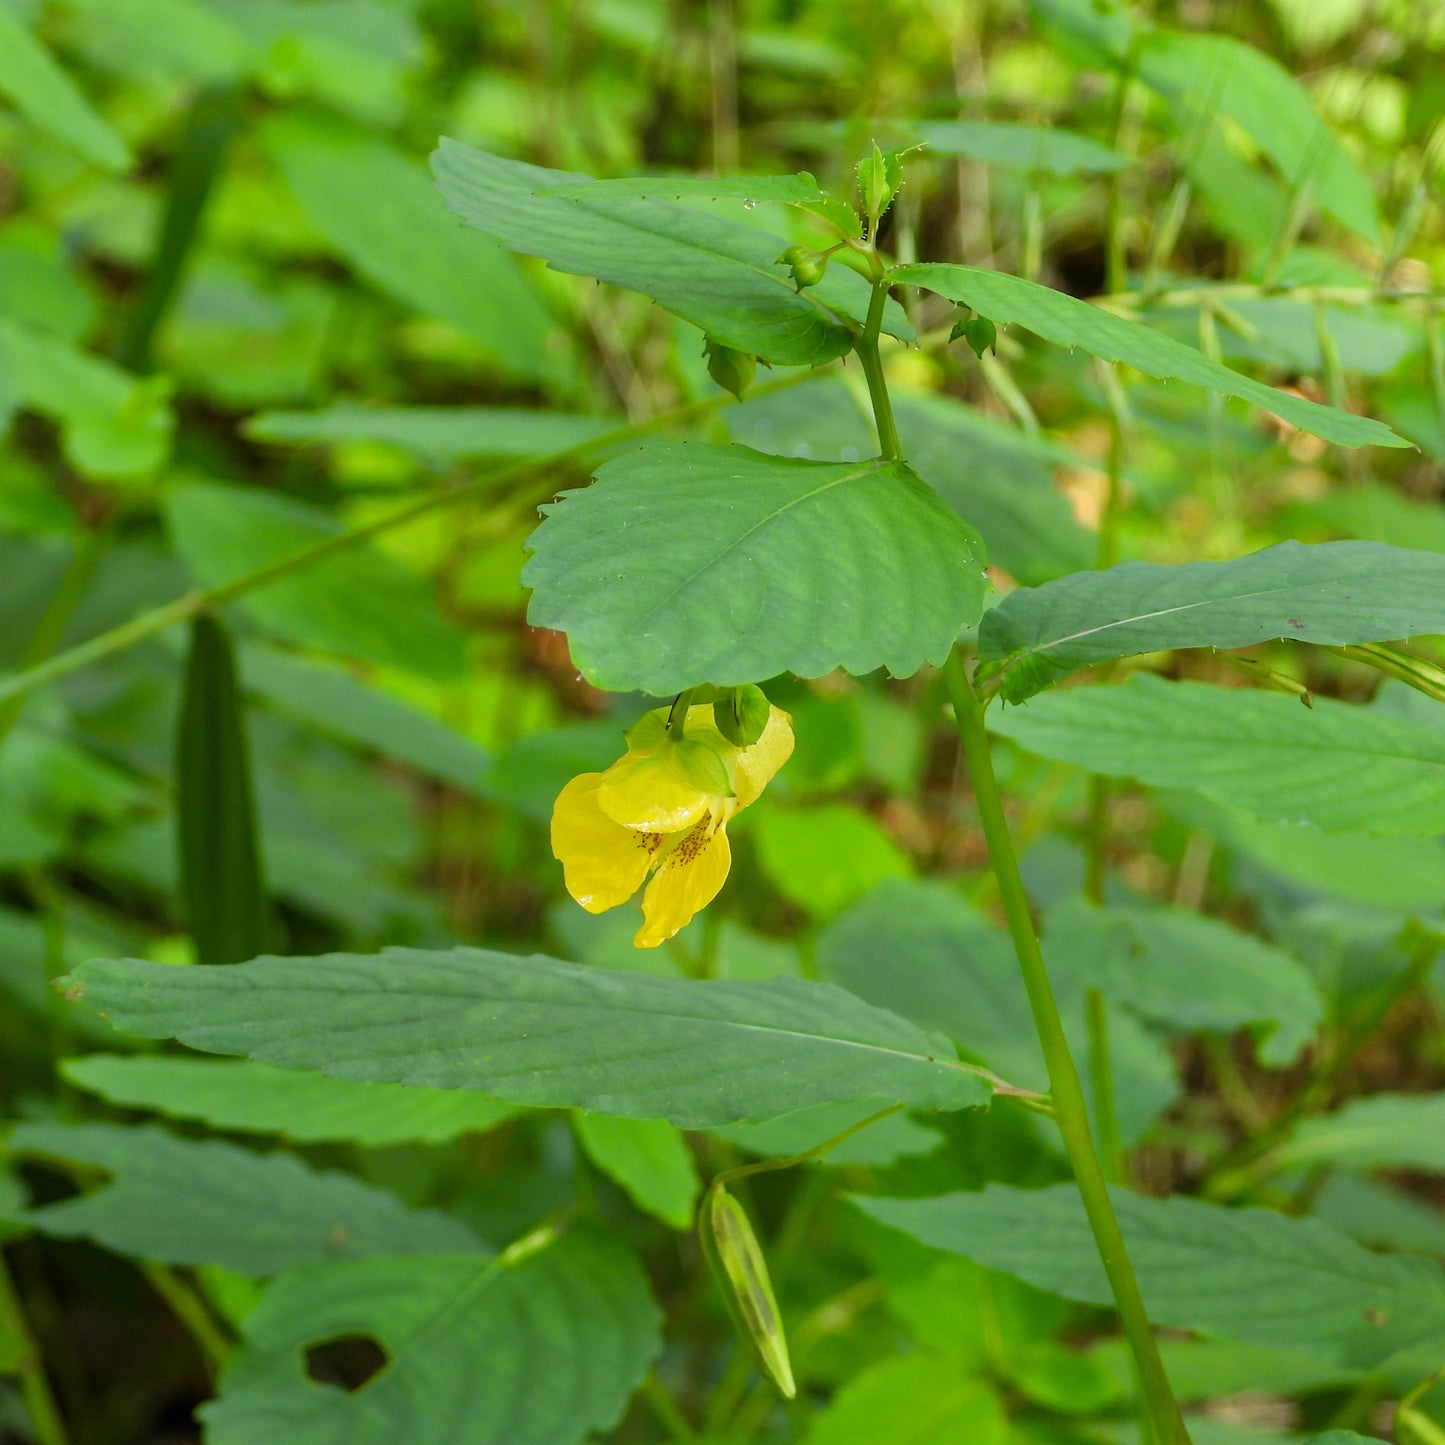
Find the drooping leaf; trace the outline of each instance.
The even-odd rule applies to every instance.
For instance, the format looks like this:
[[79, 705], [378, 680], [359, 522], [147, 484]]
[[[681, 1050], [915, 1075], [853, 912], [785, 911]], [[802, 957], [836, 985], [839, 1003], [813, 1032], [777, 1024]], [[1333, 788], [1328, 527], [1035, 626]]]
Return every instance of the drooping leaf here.
[[[848, 352], [868, 308], [869, 284], [846, 267], [831, 267], [822, 282], [799, 293], [792, 284], [786, 267], [775, 263], [788, 241], [748, 225], [659, 200], [624, 196], [571, 200], [539, 194], [552, 186], [576, 186], [585, 192], [588, 177], [508, 161], [444, 138], [431, 161], [446, 204], [467, 224], [522, 252], [543, 257], [554, 269], [596, 278], [648, 295], [668, 310], [700, 327], [717, 342], [774, 364], [815, 365]], [[913, 334], [900, 310], [892, 309], [885, 320], [886, 329], [907, 339]]]
[[[1007, 934], [984, 919], [955, 888], [933, 880], [890, 880], [880, 885], [833, 923], [818, 939], [819, 974], [873, 1004], [950, 1035], [958, 1045], [1018, 1087], [1045, 1091], [1048, 1077], [1022, 978]], [[1126, 1007], [1111, 1012], [1111, 1044], [1121, 1131], [1128, 1143], [1137, 1140], [1175, 1096], [1178, 1088], [1167, 1052]], [[1068, 937], [1044, 943], [1058, 1004], [1077, 1058], [1087, 1058], [1086, 989], [1093, 980], [1076, 965]], [[907, 959], [907, 968], [879, 966], [886, 959]]]
[[1181, 379], [1223, 394], [1247, 400], [1292, 424], [1341, 445], [1410, 445], [1382, 423], [1291, 395], [1230, 370], [1191, 347], [1062, 292], [1001, 272], [943, 262], [898, 266], [889, 273], [892, 282], [920, 286], [975, 309], [999, 325], [1018, 324], [1053, 344], [1079, 348], [1105, 360], [1121, 362], [1154, 377]]
[[557, 325], [510, 255], [498, 247], [463, 234], [439, 205], [424, 169], [373, 134], [294, 114], [268, 119], [261, 139], [294, 195], [329, 242], [368, 281], [410, 306], [455, 325], [481, 344], [504, 372], [525, 379], [562, 381], [566, 351], [558, 348]]
[[1056, 127], [1003, 122], [925, 121], [912, 124], [907, 129], [924, 141], [932, 153], [961, 156], [1000, 166], [1061, 176], [1112, 173], [1134, 164], [1130, 156], [1086, 136]]
[[1273, 162], [1290, 188], [1305, 187], [1315, 205], [1371, 244], [1379, 243], [1378, 217], [1369, 180], [1313, 108], [1306, 90], [1277, 60], [1255, 46], [1227, 34], [1160, 30], [1141, 38], [1136, 61], [1139, 77], [1179, 106], [1181, 129], [1191, 130], [1212, 116], [1223, 115], [1237, 123]]
[[1099, 572], [1081, 572], [1038, 587], [1016, 589], [984, 617], [979, 628], [979, 657], [1003, 663], [1002, 697], [1018, 703], [1077, 669], [1126, 656], [1180, 648], [1239, 648], [1276, 638], [1335, 646], [1445, 633], [1445, 555], [1357, 540], [1310, 545], [1287, 541], [1230, 562], [1203, 561], [1172, 566], [1130, 561]]
[[1275, 1157], [1281, 1168], [1331, 1166], [1358, 1169], [1391, 1168], [1445, 1173], [1445, 1095], [1385, 1093], [1354, 1099], [1333, 1113], [1304, 1119]]
[[960, 630], [978, 618], [984, 590], [982, 543], [904, 464], [878, 459], [849, 465], [774, 458], [737, 446], [678, 444], [646, 447], [603, 464], [591, 489], [564, 493], [534, 534], [522, 582], [533, 589], [529, 620], [568, 633], [574, 662], [598, 687], [666, 696], [703, 682], [729, 686], [763, 680], [785, 670], [813, 678], [839, 667], [861, 674], [883, 667], [902, 677], [944, 658]]
[[[100, 358], [84, 353], [65, 341], [0, 316], [0, 397], [15, 405], [27, 407], [59, 423], [66, 460], [85, 476], [109, 482], [148, 477], [163, 463], [169, 451], [174, 419], [167, 401], [168, 383], [162, 378], [139, 378]], [[0, 425], [6, 410], [0, 406]]]
[[514, 1115], [515, 1109], [471, 1090], [436, 1089], [356, 1082], [239, 1060], [94, 1054], [65, 1061], [64, 1076], [76, 1086], [123, 1108], [153, 1110], [173, 1118], [200, 1120], [219, 1130], [276, 1134], [299, 1143], [349, 1142], [373, 1148], [403, 1143], [443, 1143], [467, 1133], [486, 1131]]
[[[578, 1224], [541, 1249], [486, 1262], [473, 1255], [371, 1260], [298, 1268], [278, 1278], [243, 1324], [244, 1341], [222, 1374], [218, 1399], [200, 1407], [210, 1445], [273, 1445], [282, 1440], [318, 1445], [562, 1445], [575, 1445], [614, 1424], [661, 1347], [659, 1317], [636, 1258], [600, 1232]], [[386, 1366], [359, 1389], [349, 1393], [308, 1378], [304, 1357], [308, 1347], [356, 1335], [376, 1341], [386, 1354]]]
[[257, 956], [266, 948], [268, 911], [257, 830], [243, 697], [237, 683], [233, 650], [226, 625], [212, 613], [192, 620], [176, 745], [177, 831], [181, 899], [198, 960], [204, 964], [232, 964]]
[[176, 1037], [206, 1051], [236, 1053], [290, 1068], [317, 1069], [335, 1078], [483, 1090], [511, 1103], [591, 1109], [632, 1118], [666, 1118], [684, 1129], [762, 1119], [812, 1104], [874, 1097], [925, 1109], [968, 1108], [987, 1103], [989, 1089], [978, 1073], [958, 1064], [946, 1041], [830, 986], [792, 978], [758, 983], [685, 980], [621, 973], [466, 948], [440, 952], [392, 948], [377, 956], [335, 954], [305, 959], [265, 959], [224, 969], [178, 968], [135, 961], [93, 961], [70, 976], [70, 994], [126, 1030], [147, 1037]]
[[[1250, 1342], [1293, 1348], [1340, 1363], [1372, 1368], [1403, 1348], [1445, 1342], [1445, 1274], [1433, 1262], [1377, 1256], [1320, 1223], [1257, 1209], [1234, 1209], [1181, 1197], [1164, 1201], [1114, 1189], [1115, 1206], [1151, 1321]], [[995, 1184], [984, 1190], [925, 1199], [855, 1198], [865, 1213], [936, 1248], [950, 1250], [1072, 1300], [1107, 1305], [1112, 1296], [1075, 1186], [1067, 1183], [1042, 1190], [1022, 1190]]]
[[[376, 550], [361, 545], [348, 547], [244, 595], [238, 604], [264, 628], [283, 638], [347, 656], [440, 678], [456, 677], [465, 666], [461, 634], [439, 615], [435, 597], [426, 581]], [[228, 584], [335, 536], [344, 529], [331, 515], [268, 490], [195, 482], [168, 491], [164, 508], [176, 549], [200, 582], [211, 588]]]
[[692, 1156], [677, 1129], [665, 1120], [628, 1119], [580, 1111], [575, 1117], [575, 1131], [592, 1162], [627, 1192], [638, 1206], [677, 1230], [689, 1229], [701, 1183]]
[[475, 456], [500, 458], [542, 456], [583, 444], [624, 425], [620, 419], [505, 407], [374, 406], [343, 402], [315, 411], [265, 411], [251, 418], [243, 428], [249, 437], [261, 441], [317, 444], [374, 441], [386, 443], [438, 464]]
[[384, 1255], [487, 1251], [463, 1225], [444, 1214], [410, 1209], [386, 1191], [339, 1172], [315, 1170], [290, 1154], [261, 1155], [225, 1142], [184, 1140], [154, 1126], [22, 1124], [12, 1130], [8, 1146], [15, 1152], [107, 1172], [111, 1179], [94, 1192], [24, 1210], [19, 1218], [41, 1232], [67, 1238], [89, 1238], [119, 1252], [180, 1265], [214, 1264], [255, 1276], [271, 1275], [298, 1263]]
[[1401, 718], [1321, 697], [1307, 710], [1291, 695], [1219, 688], [1195, 683], [1168, 683], [1150, 674], [1136, 674], [1124, 685], [1081, 688], [1041, 695], [1019, 708], [989, 708], [988, 727], [1033, 752], [1108, 776], [1131, 777], [1154, 787], [1190, 789], [1272, 820], [1317, 826], [1332, 831], [1437, 834], [1445, 829], [1445, 733]]
[[132, 160], [124, 140], [93, 108], [41, 43], [27, 29], [12, 9], [0, 7], [0, 91], [33, 125], [65, 143], [89, 161], [111, 171], [125, 170]]
[[364, 680], [332, 666], [254, 644], [241, 650], [241, 669], [244, 686], [287, 715], [328, 734], [392, 758], [473, 794], [481, 793], [492, 760], [486, 750], [434, 716]]
[[1094, 907], [1075, 897], [1050, 909], [1045, 924], [1046, 949], [1050, 960], [1067, 960], [1065, 973], [1149, 1018], [1182, 1030], [1212, 1029], [1227, 1033], [1251, 1025], [1265, 1034], [1259, 1056], [1265, 1064], [1281, 1065], [1293, 1060], [1322, 1017], [1323, 999], [1310, 973], [1287, 953], [1218, 920], [1181, 908]]

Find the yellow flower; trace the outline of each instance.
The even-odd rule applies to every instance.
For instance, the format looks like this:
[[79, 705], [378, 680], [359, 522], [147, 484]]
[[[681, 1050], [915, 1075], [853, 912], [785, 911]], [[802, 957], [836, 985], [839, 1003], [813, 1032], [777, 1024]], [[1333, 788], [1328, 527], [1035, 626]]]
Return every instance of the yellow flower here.
[[596, 914], [627, 901], [651, 871], [654, 875], [643, 897], [644, 921], [633, 942], [639, 947], [655, 947], [675, 934], [720, 891], [731, 865], [726, 823], [754, 800], [793, 751], [790, 715], [772, 707], [761, 736], [749, 747], [738, 747], [717, 730], [711, 704], [689, 707], [684, 727], [679, 717], [670, 735], [666, 726], [667, 708], [648, 713], [628, 732], [626, 755], [603, 772], [582, 774], [565, 785], [554, 806], [551, 828], [552, 851], [563, 865], [567, 891], [585, 908]]

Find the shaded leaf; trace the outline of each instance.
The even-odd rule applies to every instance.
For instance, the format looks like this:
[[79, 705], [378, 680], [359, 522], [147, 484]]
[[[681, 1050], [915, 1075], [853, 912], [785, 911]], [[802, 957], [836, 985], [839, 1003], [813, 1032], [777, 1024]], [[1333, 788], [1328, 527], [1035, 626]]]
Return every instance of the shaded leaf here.
[[[200, 1407], [210, 1445], [273, 1445], [282, 1440], [327, 1445], [571, 1445], [613, 1425], [661, 1347], [658, 1313], [636, 1260], [612, 1240], [584, 1226], [575, 1226], [558, 1240], [517, 1259], [483, 1262], [474, 1255], [365, 1261], [294, 1269], [276, 1281], [243, 1324], [244, 1340], [222, 1375], [218, 1399]], [[303, 1355], [308, 1346], [356, 1335], [376, 1340], [388, 1356], [384, 1369], [350, 1394], [307, 1378]]]
[[978, 618], [984, 591], [982, 542], [904, 464], [879, 459], [848, 465], [773, 458], [740, 446], [676, 445], [649, 446], [603, 464], [591, 489], [564, 493], [533, 535], [523, 583], [534, 589], [529, 621], [568, 633], [574, 662], [598, 687], [667, 696], [703, 682], [726, 686], [759, 681], [786, 670], [813, 678], [840, 666], [856, 674], [884, 667], [900, 677], [943, 660], [960, 630]]
[[[887, 1106], [880, 1101], [868, 1101], [862, 1104], [823, 1105], [788, 1113], [762, 1123], [709, 1128], [708, 1133], [764, 1158], [788, 1158], [800, 1155], [833, 1138]], [[942, 1135], [906, 1114], [896, 1113], [879, 1119], [829, 1150], [818, 1162], [830, 1165], [859, 1164], [882, 1167], [903, 1158], [931, 1153], [941, 1145]]]
[[373, 1148], [406, 1143], [443, 1143], [467, 1133], [484, 1131], [513, 1116], [516, 1109], [471, 1090], [434, 1089], [358, 1082], [239, 1060], [94, 1054], [65, 1061], [63, 1072], [71, 1083], [120, 1107], [152, 1110], [174, 1118], [200, 1120], [219, 1130], [276, 1134], [300, 1143], [349, 1142]]
[[875, 1097], [920, 1108], [966, 1108], [986, 1104], [990, 1090], [978, 1073], [958, 1064], [945, 1040], [829, 986], [792, 978], [756, 983], [682, 980], [608, 971], [469, 948], [438, 952], [391, 948], [376, 956], [334, 954], [305, 959], [265, 959], [224, 969], [178, 968], [135, 961], [93, 961], [70, 976], [70, 993], [126, 1031], [149, 1037], [176, 1037], [207, 1051], [240, 1053], [285, 1067], [313, 1069], [344, 1079], [481, 1089], [513, 1103], [590, 1109], [633, 1118], [667, 1118], [684, 1129], [767, 1118], [812, 1104]]
[[1445, 829], [1445, 731], [1322, 697], [1308, 710], [1290, 695], [1220, 688], [1196, 683], [1168, 683], [1150, 674], [1135, 674], [1126, 684], [1043, 694], [1020, 708], [989, 709], [988, 727], [1034, 753], [1108, 776], [1131, 777], [1154, 787], [1191, 789], [1269, 819], [1341, 831], [1436, 834]]
[[180, 1265], [215, 1264], [249, 1275], [271, 1275], [298, 1263], [384, 1255], [487, 1251], [463, 1225], [444, 1214], [410, 1209], [390, 1193], [343, 1173], [315, 1170], [288, 1153], [262, 1155], [226, 1142], [182, 1140], [154, 1126], [21, 1124], [12, 1129], [8, 1146], [15, 1152], [107, 1171], [111, 1179], [94, 1192], [22, 1211], [18, 1217], [41, 1232], [67, 1238], [86, 1237], [119, 1252]]
[[1003, 663], [1002, 695], [1010, 702], [1019, 702], [1080, 668], [1127, 656], [1179, 648], [1239, 648], [1276, 638], [1327, 645], [1379, 642], [1445, 632], [1445, 555], [1356, 540], [1309, 545], [1288, 541], [1230, 562], [1203, 561], [1173, 566], [1133, 562], [1014, 591], [984, 617], [979, 628], [979, 658]]
[[1341, 445], [1409, 446], [1384, 424], [1297, 397], [1231, 371], [1191, 347], [1069, 295], [1005, 273], [954, 264], [932, 263], [895, 267], [889, 274], [892, 283], [922, 286], [960, 304], [969, 305], [999, 325], [1017, 324], [1054, 344], [1079, 348], [1105, 360], [1122, 362], [1154, 377], [1181, 379], [1226, 395], [1247, 400], [1292, 424]]
[[[1158, 1200], [1115, 1189], [1114, 1203], [1150, 1317], [1158, 1324], [1194, 1329], [1248, 1342], [1301, 1349], [1332, 1361], [1372, 1368], [1402, 1349], [1445, 1341], [1445, 1274], [1433, 1262], [1377, 1256], [1318, 1222], [1256, 1209], [1233, 1209], [1185, 1198]], [[1039, 1191], [999, 1186], [929, 1199], [854, 1198], [864, 1212], [936, 1248], [950, 1250], [1064, 1297], [1102, 1306], [1112, 1298], [1075, 1185], [1064, 1184]]]
[[885, 878], [909, 876], [910, 861], [879, 822], [868, 813], [845, 803], [830, 803], [808, 808], [765, 806], [750, 820], [759, 860], [769, 879], [785, 897], [815, 916], [825, 918], [839, 913]]
[[[847, 353], [867, 311], [871, 288], [861, 276], [843, 267], [832, 267], [819, 285], [797, 292], [786, 268], [775, 263], [787, 240], [744, 224], [659, 200], [628, 197], [569, 200], [538, 194], [552, 186], [576, 186], [584, 196], [589, 177], [508, 161], [445, 138], [431, 162], [447, 206], [469, 226], [491, 235], [513, 249], [542, 257], [556, 270], [597, 278], [648, 295], [674, 314], [692, 322], [720, 343], [774, 364], [816, 364]], [[913, 334], [900, 309], [890, 309], [884, 328], [909, 340]]]
[[689, 1229], [701, 1183], [691, 1154], [676, 1128], [665, 1121], [622, 1118], [580, 1111], [575, 1117], [575, 1130], [591, 1161], [626, 1191], [638, 1206], [677, 1230]]
[[1274, 1158], [1281, 1168], [1331, 1166], [1359, 1169], [1392, 1168], [1445, 1173], [1445, 1095], [1384, 1093], [1351, 1100], [1333, 1113], [1303, 1120]]
[[1128, 155], [1083, 135], [1056, 127], [1003, 122], [927, 121], [912, 124], [907, 129], [924, 141], [933, 153], [962, 156], [996, 165], [1061, 176], [1110, 173], [1124, 169], [1135, 163]]
[[875, 1445], [885, 1440], [901, 1445], [952, 1445], [965, 1440], [971, 1445], [1006, 1445], [1013, 1439], [1002, 1404], [988, 1381], [962, 1373], [958, 1361], [916, 1352], [869, 1366], [851, 1378], [815, 1417], [806, 1436], [810, 1445]]
[[622, 197], [680, 198], [690, 196], [708, 198], [730, 198], [755, 202], [803, 203], [821, 201], [825, 196], [810, 173], [802, 172], [793, 175], [779, 176], [730, 175], [722, 177], [693, 176], [689, 175], [603, 179], [584, 178], [581, 182], [538, 186], [536, 195], [586, 200], [601, 200]]

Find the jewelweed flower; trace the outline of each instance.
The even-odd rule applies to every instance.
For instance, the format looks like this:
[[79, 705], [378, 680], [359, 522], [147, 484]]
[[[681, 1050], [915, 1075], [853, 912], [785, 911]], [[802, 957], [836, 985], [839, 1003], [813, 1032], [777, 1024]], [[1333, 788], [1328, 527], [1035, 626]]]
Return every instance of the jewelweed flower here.
[[725, 827], [731, 818], [755, 800], [793, 751], [793, 735], [790, 715], [772, 706], [760, 737], [750, 746], [737, 746], [718, 731], [711, 705], [697, 705], [667, 728], [668, 708], [647, 713], [626, 733], [627, 753], [603, 772], [578, 775], [563, 788], [554, 805], [551, 827], [552, 849], [563, 865], [566, 887], [574, 899], [590, 912], [600, 913], [627, 901], [651, 872], [643, 900], [644, 921], [634, 940], [637, 947], [655, 947], [672, 937], [718, 894], [728, 874], [731, 858]]

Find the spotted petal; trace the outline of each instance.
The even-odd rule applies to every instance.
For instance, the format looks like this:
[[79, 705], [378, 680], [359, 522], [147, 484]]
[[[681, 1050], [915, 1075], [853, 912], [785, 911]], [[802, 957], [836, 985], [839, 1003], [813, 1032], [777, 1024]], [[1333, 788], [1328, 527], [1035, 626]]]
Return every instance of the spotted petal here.
[[716, 896], [725, 882], [730, 866], [730, 849], [725, 830], [719, 826], [709, 837], [707, 821], [696, 826], [668, 853], [646, 890], [643, 899], [644, 922], [634, 939], [636, 947], [655, 947], [673, 936]]

